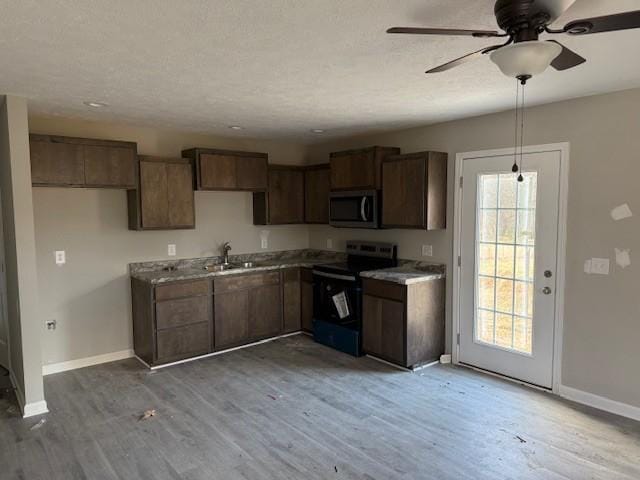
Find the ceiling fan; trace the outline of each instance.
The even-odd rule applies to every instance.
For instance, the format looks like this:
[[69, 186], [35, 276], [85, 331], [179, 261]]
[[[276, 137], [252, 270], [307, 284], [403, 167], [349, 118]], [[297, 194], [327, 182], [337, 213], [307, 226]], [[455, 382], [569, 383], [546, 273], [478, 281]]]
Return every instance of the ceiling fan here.
[[502, 44], [483, 48], [434, 68], [427, 70], [427, 74], [442, 72], [490, 53], [491, 57], [505, 75], [522, 79], [527, 79], [542, 72], [550, 65], [557, 70], [562, 71], [578, 66], [587, 60], [555, 40], [540, 41], [540, 34], [566, 34], [575, 36], [630, 29], [640, 28], [640, 10], [572, 21], [560, 29], [554, 29], [549, 26], [573, 4], [575, 0], [497, 0], [494, 9], [497, 22], [502, 32], [491, 30], [468, 30], [460, 29], [397, 27], [388, 29], [387, 33], [400, 34], [471, 36], [479, 38], [505, 38], [506, 42]]

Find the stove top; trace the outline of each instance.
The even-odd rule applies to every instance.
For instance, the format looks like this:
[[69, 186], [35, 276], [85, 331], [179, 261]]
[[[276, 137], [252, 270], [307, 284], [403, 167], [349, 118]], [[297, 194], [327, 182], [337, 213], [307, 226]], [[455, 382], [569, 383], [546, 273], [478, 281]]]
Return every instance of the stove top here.
[[397, 261], [396, 246], [392, 244], [376, 242], [363, 242], [349, 241], [347, 244], [347, 262], [315, 265], [314, 269], [318, 271], [343, 275], [347, 274], [352, 275], [357, 277], [361, 272], [397, 266]]

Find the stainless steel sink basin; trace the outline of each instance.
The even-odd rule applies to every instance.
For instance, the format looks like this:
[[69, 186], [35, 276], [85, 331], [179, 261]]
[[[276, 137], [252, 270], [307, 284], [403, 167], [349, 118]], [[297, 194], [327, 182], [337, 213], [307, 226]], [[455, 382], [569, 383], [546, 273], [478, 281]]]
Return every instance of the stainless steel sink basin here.
[[220, 272], [234, 269], [239, 268], [238, 266], [230, 264], [216, 264], [214, 265], [205, 265], [204, 269], [210, 272]]
[[251, 268], [256, 266], [257, 265], [253, 262], [241, 262], [243, 263], [235, 264], [235, 266], [237, 266], [239, 268]]
[[224, 264], [217, 264], [207, 265], [203, 268], [210, 272], [219, 272], [237, 269], [243, 269], [252, 268], [258, 265], [253, 262], [242, 262], [244, 263]]

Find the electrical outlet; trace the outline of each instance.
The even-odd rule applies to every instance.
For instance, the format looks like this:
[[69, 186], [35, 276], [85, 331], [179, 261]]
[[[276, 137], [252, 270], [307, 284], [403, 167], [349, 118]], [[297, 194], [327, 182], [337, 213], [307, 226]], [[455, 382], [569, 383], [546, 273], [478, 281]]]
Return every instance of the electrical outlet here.
[[610, 260], [602, 258], [591, 258], [591, 273], [605, 275], [609, 275], [610, 265]]
[[47, 330], [55, 330], [57, 326], [57, 321], [54, 319], [50, 320], [47, 320], [45, 323]]
[[329, 238], [326, 241], [326, 248], [328, 249], [332, 249], [333, 247], [333, 240]]
[[268, 238], [266, 237], [262, 237], [261, 240], [261, 248], [264, 249], [268, 249]]
[[66, 255], [65, 251], [55, 251], [55, 261], [56, 265], [64, 265], [66, 262]]
[[168, 256], [176, 256], [176, 245], [174, 244], [168, 244]]
[[429, 257], [433, 256], [433, 246], [431, 245], [422, 245], [422, 256], [427, 256]]

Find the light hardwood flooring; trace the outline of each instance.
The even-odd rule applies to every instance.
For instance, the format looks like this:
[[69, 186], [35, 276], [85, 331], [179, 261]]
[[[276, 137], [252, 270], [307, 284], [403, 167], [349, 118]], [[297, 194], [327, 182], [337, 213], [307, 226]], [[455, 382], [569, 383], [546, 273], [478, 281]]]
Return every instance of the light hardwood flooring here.
[[[474, 479], [640, 479], [640, 424], [564, 401], [544, 393], [461, 368], [440, 365], [414, 373], [403, 372], [367, 358], [354, 358], [313, 343], [307, 336], [299, 335], [150, 373], [133, 359], [53, 375], [45, 378], [45, 390], [51, 413], [42, 418], [20, 419], [10, 394], [0, 400], [0, 479], [51, 480], [95, 479], [250, 480], [287, 479]], [[138, 420], [145, 410], [156, 409], [157, 415], [147, 420]]]

